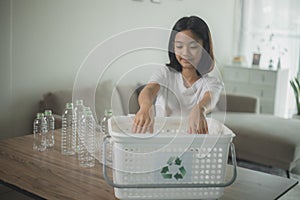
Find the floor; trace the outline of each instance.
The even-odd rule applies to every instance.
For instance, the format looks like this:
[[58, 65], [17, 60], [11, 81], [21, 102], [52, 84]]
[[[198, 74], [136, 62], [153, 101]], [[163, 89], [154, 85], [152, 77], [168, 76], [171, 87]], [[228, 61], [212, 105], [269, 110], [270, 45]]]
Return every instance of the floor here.
[[[287, 176], [285, 171], [277, 168], [273, 168], [265, 166], [255, 164], [243, 161], [239, 161], [237, 162], [238, 166], [255, 170], [280, 176], [285, 177]], [[299, 200], [300, 194], [300, 174], [296, 174], [290, 173], [290, 178], [292, 178], [298, 180], [299, 182], [296, 186], [283, 196], [278, 200]]]
[[[34, 198], [25, 195], [12, 189], [1, 184], [0, 185], [0, 199], [3, 200], [33, 200]], [[238, 166], [252, 169], [265, 172], [268, 173], [281, 176], [286, 177], [286, 174], [284, 170], [266, 167], [267, 166], [262, 166], [251, 163], [250, 163], [243, 161], [238, 161]], [[282, 197], [281, 196], [280, 200], [298, 200], [300, 195], [300, 175], [295, 174], [291, 174], [291, 178], [293, 178], [299, 180], [299, 184]]]
[[21, 193], [16, 191], [1, 184], [0, 185], [0, 199], [3, 200], [32, 200], [33, 198], [27, 196]]
[[300, 175], [292, 174], [291, 173], [291, 178], [297, 179], [299, 182], [295, 187], [282, 197], [278, 200], [299, 200], [300, 194]]

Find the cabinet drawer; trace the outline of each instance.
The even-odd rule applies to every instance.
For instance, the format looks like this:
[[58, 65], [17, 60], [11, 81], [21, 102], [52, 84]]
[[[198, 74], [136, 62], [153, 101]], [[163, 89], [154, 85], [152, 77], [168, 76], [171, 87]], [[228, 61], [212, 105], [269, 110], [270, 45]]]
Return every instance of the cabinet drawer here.
[[275, 88], [276, 82], [276, 72], [272, 71], [252, 71], [250, 72], [249, 81], [252, 83], [256, 84], [269, 85], [273, 85]]
[[224, 68], [223, 73], [223, 77], [224, 81], [241, 82], [245, 82], [245, 83], [249, 81], [249, 71], [246, 69], [242, 69], [228, 68]]
[[246, 84], [242, 84], [234, 83], [230, 82], [232, 83], [225, 83], [225, 91], [228, 93], [235, 94], [239, 94], [247, 96], [255, 96], [259, 97], [259, 92], [258, 92], [254, 89], [256, 88], [250, 87]]
[[265, 100], [271, 100], [273, 101], [275, 97], [275, 92], [273, 87], [265, 86], [263, 86], [257, 87], [251, 84], [245, 84], [231, 83], [233, 82], [226, 83], [225, 81], [225, 91], [228, 93], [237, 94], [241, 94], [251, 96], [255, 96]]
[[231, 82], [232, 83], [226, 83], [225, 81], [224, 85], [226, 94], [227, 93], [234, 94], [242, 94], [240, 93], [244, 91], [242, 89], [241, 86]]
[[270, 70], [258, 68], [245, 67], [239, 66], [233, 66], [229, 65], [224, 67], [222, 73], [226, 92], [232, 94], [250, 96], [255, 96], [259, 98], [260, 102], [260, 112], [263, 113], [274, 114], [280, 116], [285, 116], [286, 110], [286, 104], [289, 104], [286, 97], [288, 94], [288, 82], [289, 74], [287, 69], [274, 70]]
[[250, 93], [258, 97], [263, 100], [271, 100], [273, 101], [275, 97], [275, 91], [273, 87], [259, 86], [261, 87], [251, 87], [251, 89]]

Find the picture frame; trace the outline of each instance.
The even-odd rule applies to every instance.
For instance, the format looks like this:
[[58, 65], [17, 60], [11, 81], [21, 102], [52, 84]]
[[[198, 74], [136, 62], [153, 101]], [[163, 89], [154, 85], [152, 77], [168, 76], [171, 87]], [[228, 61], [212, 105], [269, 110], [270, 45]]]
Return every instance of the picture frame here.
[[259, 66], [261, 54], [259, 53], [255, 53], [253, 54], [252, 65], [255, 66]]

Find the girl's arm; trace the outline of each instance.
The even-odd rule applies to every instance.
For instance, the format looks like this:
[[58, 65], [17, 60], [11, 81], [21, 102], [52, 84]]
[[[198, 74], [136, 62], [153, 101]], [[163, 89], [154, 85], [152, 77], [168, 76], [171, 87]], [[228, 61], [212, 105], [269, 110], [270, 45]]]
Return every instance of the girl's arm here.
[[212, 96], [211, 92], [207, 91], [207, 93], [206, 91], [203, 97], [199, 103], [197, 104], [200, 110], [204, 111], [205, 113], [205, 114], [210, 112], [213, 108], [212, 107], [212, 98], [211, 94]]
[[190, 113], [189, 118], [189, 132], [191, 133], [204, 134], [208, 133], [208, 127], [206, 119], [206, 113], [213, 108], [211, 108], [211, 100], [212, 100], [210, 92], [206, 92], [200, 102], [194, 106], [194, 107]]
[[161, 86], [157, 83], [148, 83], [143, 89], [140, 94], [138, 98], [138, 100], [140, 107], [139, 111], [136, 114], [132, 128], [132, 132], [135, 133], [144, 133], [148, 130], [150, 131], [148, 132], [153, 132], [153, 128], [154, 110], [153, 103], [156, 96]]

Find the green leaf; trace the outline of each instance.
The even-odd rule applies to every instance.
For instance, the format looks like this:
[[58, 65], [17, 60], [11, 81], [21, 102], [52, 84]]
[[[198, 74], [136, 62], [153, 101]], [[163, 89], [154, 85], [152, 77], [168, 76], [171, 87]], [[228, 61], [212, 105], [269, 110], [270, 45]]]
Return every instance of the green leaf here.
[[300, 93], [300, 85], [299, 81], [296, 77], [292, 80], [290, 80], [290, 83], [293, 89], [295, 97], [295, 99], [297, 107], [297, 114], [300, 115], [300, 97], [299, 99]]
[[298, 79], [296, 78], [295, 77], [296, 86], [297, 84], [298, 94], [300, 93], [300, 84]]
[[291, 81], [290, 82], [290, 83], [293, 89], [293, 91], [296, 97], [298, 94], [297, 93], [297, 89], [295, 83]]

